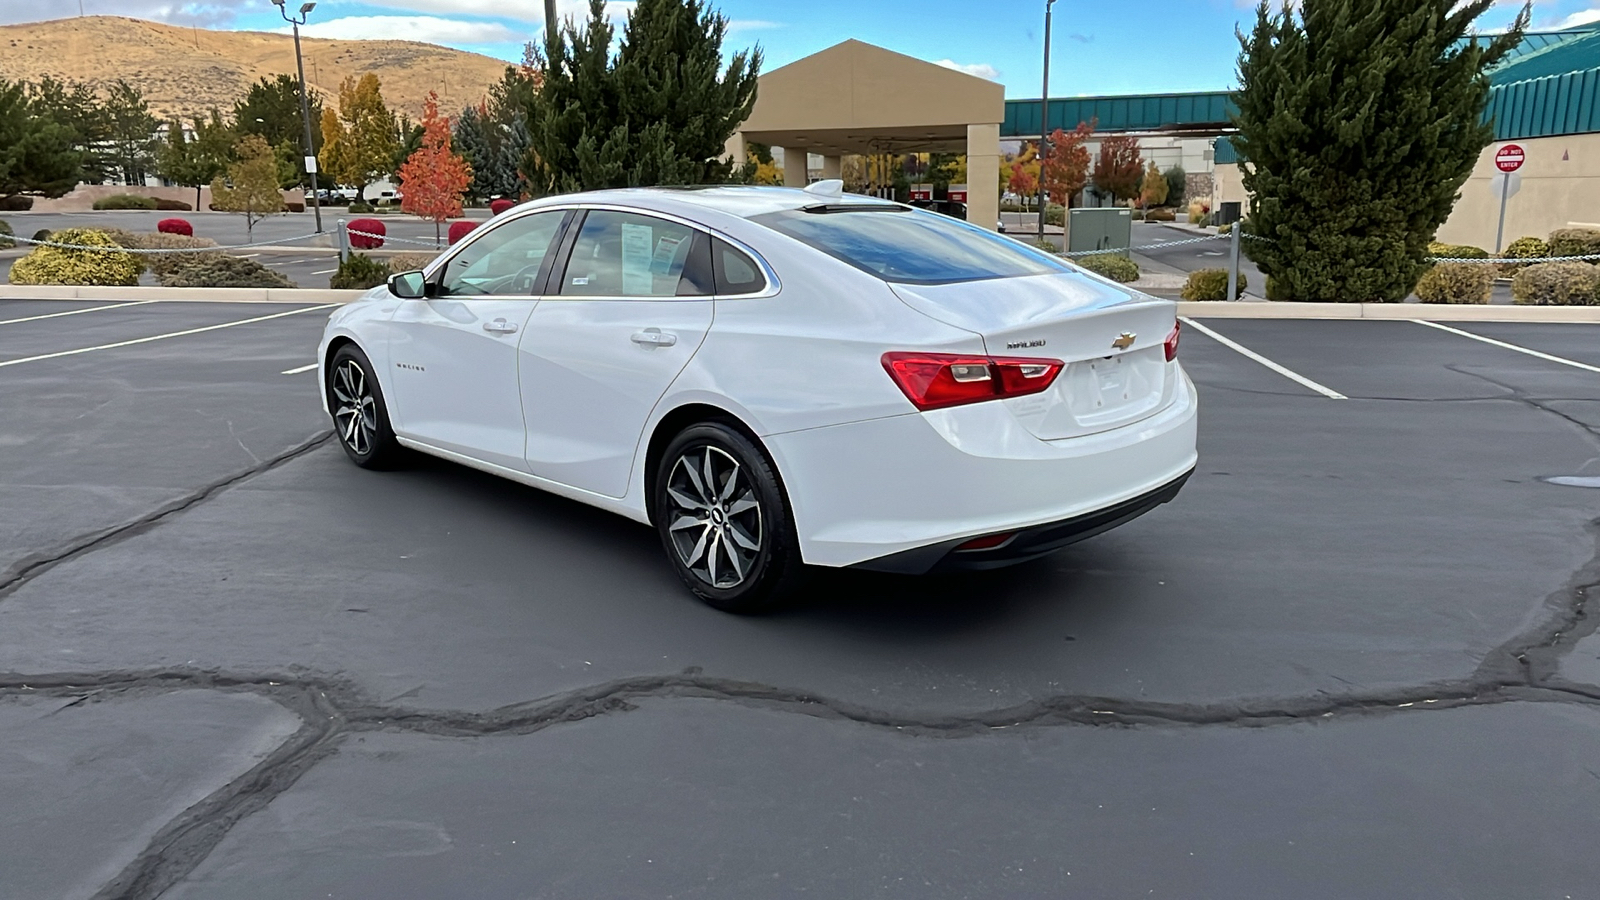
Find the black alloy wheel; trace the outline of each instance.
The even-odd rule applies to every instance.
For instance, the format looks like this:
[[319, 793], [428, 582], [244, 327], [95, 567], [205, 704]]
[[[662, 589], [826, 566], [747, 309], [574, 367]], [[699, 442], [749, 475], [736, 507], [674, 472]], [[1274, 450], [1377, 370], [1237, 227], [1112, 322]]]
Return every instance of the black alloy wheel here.
[[326, 385], [328, 404], [337, 437], [349, 458], [359, 466], [371, 469], [385, 468], [395, 463], [402, 451], [393, 434], [380, 385], [374, 376], [372, 365], [364, 353], [353, 344], [346, 344], [334, 353], [326, 368]]
[[658, 464], [654, 486], [654, 519], [667, 556], [690, 591], [716, 609], [747, 615], [772, 610], [795, 591], [803, 570], [796, 534], [786, 497], [768, 458], [749, 438], [721, 422], [691, 425], [671, 440]]

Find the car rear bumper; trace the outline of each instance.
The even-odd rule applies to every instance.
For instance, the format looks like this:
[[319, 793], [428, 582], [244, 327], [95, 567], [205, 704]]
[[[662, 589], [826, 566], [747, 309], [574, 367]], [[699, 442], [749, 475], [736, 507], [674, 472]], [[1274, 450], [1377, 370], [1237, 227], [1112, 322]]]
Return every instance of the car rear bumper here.
[[1063, 440], [1043, 441], [1028, 433], [1002, 403], [986, 403], [769, 436], [765, 439], [787, 488], [804, 559], [810, 564], [834, 567], [857, 566], [903, 572], [931, 571], [951, 555], [954, 548], [976, 537], [1014, 532], [1018, 534], [986, 554], [964, 552], [948, 566], [985, 567], [1019, 562], [1122, 523], [1172, 498], [1196, 463], [1197, 401], [1192, 384], [1180, 372], [1172, 403], [1152, 416], [1116, 429]]
[[971, 539], [959, 538], [855, 564], [852, 568], [906, 574], [925, 574], [937, 572], [982, 570], [1000, 568], [1032, 560], [1104, 532], [1134, 519], [1175, 498], [1192, 473], [1192, 469], [1175, 480], [1148, 493], [1097, 511], [1059, 521], [1001, 534], [1006, 536], [1003, 542], [993, 547], [963, 550], [958, 548]]

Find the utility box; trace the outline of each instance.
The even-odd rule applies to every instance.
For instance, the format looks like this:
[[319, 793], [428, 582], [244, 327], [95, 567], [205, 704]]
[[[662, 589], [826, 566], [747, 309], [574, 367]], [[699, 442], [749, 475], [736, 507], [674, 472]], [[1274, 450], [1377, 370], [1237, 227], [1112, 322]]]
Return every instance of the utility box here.
[[1066, 245], [1066, 251], [1116, 250], [1125, 252], [1131, 247], [1131, 210], [1126, 208], [1081, 208], [1068, 210]]
[[1237, 201], [1221, 202], [1218, 211], [1216, 225], [1230, 225], [1238, 222], [1242, 216], [1242, 203]]

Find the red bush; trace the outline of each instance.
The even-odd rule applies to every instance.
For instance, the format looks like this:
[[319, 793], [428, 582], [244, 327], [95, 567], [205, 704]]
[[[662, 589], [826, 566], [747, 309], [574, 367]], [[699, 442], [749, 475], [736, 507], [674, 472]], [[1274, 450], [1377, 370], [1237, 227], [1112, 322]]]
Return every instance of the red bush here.
[[449, 244], [453, 246], [475, 228], [477, 224], [476, 222], [462, 220], [451, 223], [448, 232]]
[[168, 218], [158, 222], [157, 229], [159, 233], [174, 234], [193, 237], [193, 229], [189, 222], [180, 218]]
[[489, 208], [493, 215], [497, 215], [511, 208], [515, 205], [514, 201], [502, 198], [494, 200], [490, 203]]
[[[382, 221], [370, 218], [358, 218], [349, 222], [347, 226], [351, 246], [357, 249], [368, 250], [381, 248], [384, 243], [382, 235], [386, 235], [386, 227]], [[370, 237], [366, 235], [379, 235], [379, 237]], [[361, 231], [366, 234], [356, 234]]]

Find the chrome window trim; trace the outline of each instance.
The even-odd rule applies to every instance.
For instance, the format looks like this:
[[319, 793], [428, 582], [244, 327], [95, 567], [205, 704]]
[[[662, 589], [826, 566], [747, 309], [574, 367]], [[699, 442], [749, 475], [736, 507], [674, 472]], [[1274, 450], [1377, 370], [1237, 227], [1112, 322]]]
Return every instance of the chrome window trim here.
[[[495, 224], [500, 227], [525, 216], [548, 212], [591, 211], [595, 210], [625, 213], [663, 219], [722, 240], [744, 253], [757, 263], [767, 283], [763, 291], [740, 294], [717, 294], [683, 297], [597, 296], [564, 296], [557, 292], [534, 296], [524, 295], [480, 295], [492, 299], [540, 299], [570, 301], [581, 300], [680, 301], [758, 299], [776, 296], [782, 289], [781, 281], [772, 267], [761, 254], [742, 241], [725, 233], [680, 215], [656, 210], [613, 203], [598, 203], [575, 202], [556, 205], [506, 211], [506, 220]], [[490, 230], [480, 227], [456, 245], [448, 249], [423, 270], [429, 280], [441, 268]]]

